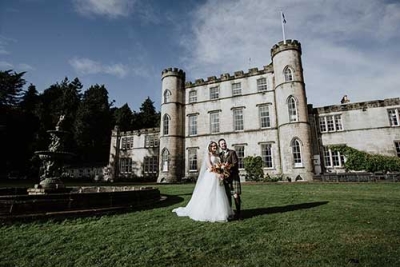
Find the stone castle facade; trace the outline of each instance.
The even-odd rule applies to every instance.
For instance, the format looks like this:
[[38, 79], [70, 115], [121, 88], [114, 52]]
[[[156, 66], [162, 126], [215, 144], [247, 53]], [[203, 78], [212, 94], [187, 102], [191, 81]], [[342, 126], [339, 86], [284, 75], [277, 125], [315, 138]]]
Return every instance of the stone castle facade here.
[[400, 156], [400, 98], [352, 103], [345, 97], [340, 105], [313, 108], [307, 101], [301, 56], [301, 44], [295, 40], [288, 40], [274, 45], [271, 50], [271, 63], [262, 69], [252, 68], [248, 72], [238, 71], [232, 75], [228, 73], [191, 82], [186, 81], [184, 71], [176, 68], [165, 69], [162, 73], [162, 85], [161, 124], [160, 129], [145, 129], [129, 132], [120, 132], [116, 126], [112, 133], [109, 168], [114, 180], [121, 178], [150, 177], [160, 182], [178, 182], [184, 177], [197, 177], [204, 151], [211, 140], [216, 141], [223, 137], [227, 142], [229, 148], [236, 150], [239, 157], [241, 174], [244, 178], [243, 158], [247, 156], [262, 156], [264, 173], [272, 176], [299, 177], [303, 180], [312, 180], [315, 175], [327, 172], [343, 172], [344, 157], [337, 152], [329, 150], [328, 146], [343, 144], [371, 153]]

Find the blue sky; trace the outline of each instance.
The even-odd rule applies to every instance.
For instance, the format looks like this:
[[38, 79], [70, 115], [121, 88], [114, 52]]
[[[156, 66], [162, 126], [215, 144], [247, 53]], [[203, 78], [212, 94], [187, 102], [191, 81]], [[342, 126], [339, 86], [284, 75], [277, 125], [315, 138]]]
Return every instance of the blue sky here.
[[1, 0], [0, 5], [0, 70], [27, 71], [25, 78], [28, 83], [33, 83], [39, 92], [67, 77], [71, 80], [78, 76], [86, 89], [93, 84], [104, 84], [108, 90], [110, 99], [115, 101], [115, 106], [119, 107], [126, 103], [134, 110], [138, 111], [141, 104], [148, 96], [155, 102], [156, 109], [160, 110], [161, 90], [161, 70], [170, 67], [178, 67], [186, 72], [187, 81], [243, 70], [255, 67], [261, 68], [271, 62], [270, 48], [282, 39], [280, 11], [284, 11], [287, 22], [285, 26], [287, 39], [297, 39], [302, 43], [304, 72], [308, 102], [316, 106], [339, 104], [343, 95], [347, 94], [352, 103], [400, 96], [400, 0], [235, 0], [10, 0]]

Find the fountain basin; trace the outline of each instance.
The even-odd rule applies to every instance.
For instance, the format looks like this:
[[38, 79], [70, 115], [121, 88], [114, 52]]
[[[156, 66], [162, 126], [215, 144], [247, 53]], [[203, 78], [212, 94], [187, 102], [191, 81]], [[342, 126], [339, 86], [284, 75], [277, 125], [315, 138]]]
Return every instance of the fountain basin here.
[[22, 190], [8, 189], [4, 189], [0, 190], [0, 221], [15, 218], [53, 217], [65, 215], [73, 215], [96, 214], [104, 212], [123, 210], [127, 210], [149, 204], [155, 203], [161, 200], [160, 190], [153, 187], [140, 187], [126, 186], [122, 187], [112, 186], [106, 186], [104, 187], [81, 187], [65, 188], [64, 193], [54, 193], [34, 195], [28, 194], [19, 194]]

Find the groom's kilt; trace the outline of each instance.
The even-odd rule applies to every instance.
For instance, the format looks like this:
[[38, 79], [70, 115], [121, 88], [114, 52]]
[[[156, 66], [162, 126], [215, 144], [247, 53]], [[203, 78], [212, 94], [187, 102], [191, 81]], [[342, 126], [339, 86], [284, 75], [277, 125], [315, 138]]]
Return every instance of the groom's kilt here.
[[228, 180], [227, 183], [230, 189], [232, 195], [236, 194], [240, 195], [241, 193], [241, 184], [239, 179], [239, 181], [237, 180]]

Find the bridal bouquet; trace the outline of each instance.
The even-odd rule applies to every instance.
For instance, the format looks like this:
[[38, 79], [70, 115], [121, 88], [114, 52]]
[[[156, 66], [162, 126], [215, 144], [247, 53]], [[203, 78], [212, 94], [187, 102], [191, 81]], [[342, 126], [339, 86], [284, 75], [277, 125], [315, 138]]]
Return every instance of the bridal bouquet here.
[[223, 184], [223, 180], [230, 175], [231, 164], [227, 163], [217, 163], [211, 167], [211, 172], [214, 172], [218, 174], [222, 174], [223, 175], [222, 177], [218, 176], [218, 178], [220, 179], [220, 183], [221, 187]]

